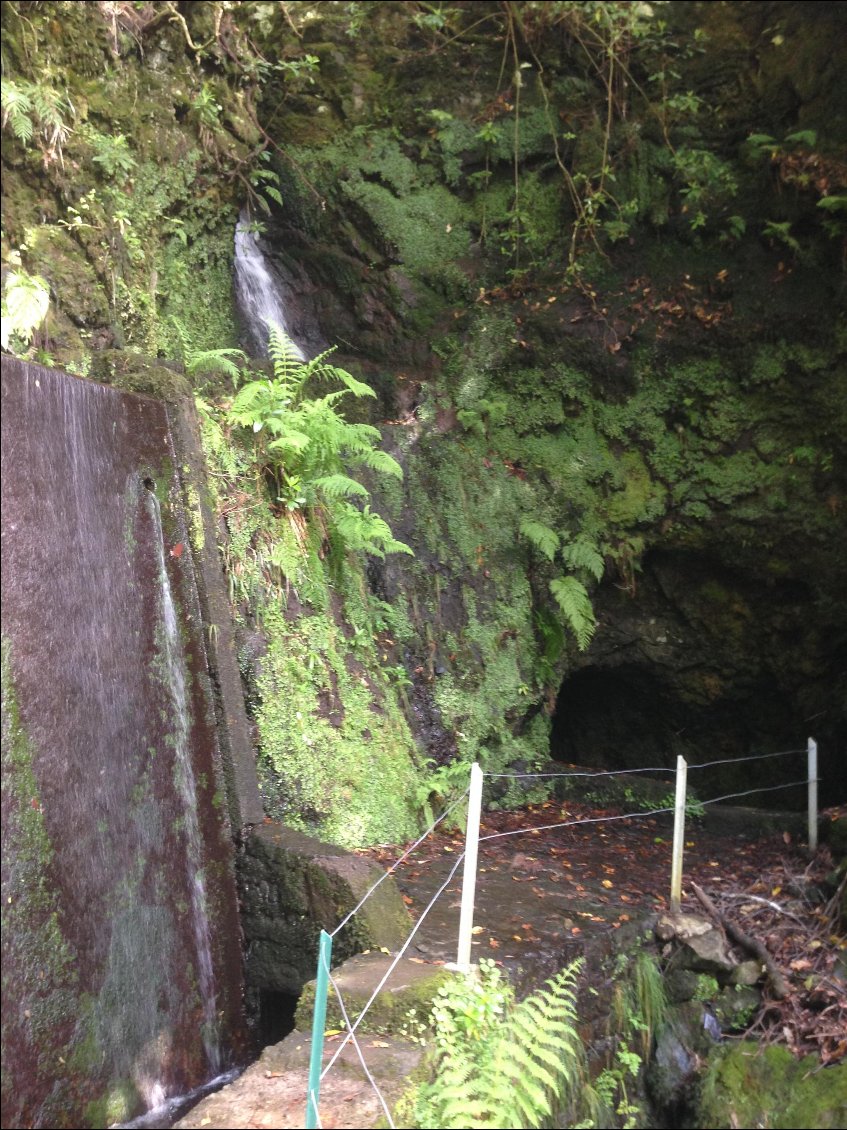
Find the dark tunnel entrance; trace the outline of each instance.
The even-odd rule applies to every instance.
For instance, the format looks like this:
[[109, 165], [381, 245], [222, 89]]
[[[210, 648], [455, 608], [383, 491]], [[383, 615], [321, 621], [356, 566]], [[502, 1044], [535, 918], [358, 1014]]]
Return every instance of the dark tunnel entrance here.
[[[652, 669], [647, 665], [625, 664], [612, 667], [591, 666], [578, 671], [562, 682], [551, 727], [550, 757], [557, 761], [600, 770], [655, 768], [661, 770], [675, 767], [677, 754], [685, 757], [691, 767], [715, 761], [725, 762], [689, 777], [689, 784], [700, 799], [759, 789], [763, 790], [737, 802], [767, 808], [802, 808], [805, 803], [806, 787], [788, 788], [789, 783], [806, 780], [806, 736], [798, 732], [796, 705], [773, 684], [765, 679], [737, 694], [716, 695], [713, 701], [690, 701], [662, 668]], [[821, 805], [836, 803], [843, 797], [843, 779], [834, 769], [837, 759], [832, 748], [823, 747], [821, 762]], [[779, 758], [756, 760], [757, 755], [786, 752]]]
[[555, 760], [606, 769], [671, 766], [677, 753], [684, 753], [686, 723], [658, 680], [644, 668], [628, 665], [611, 669], [587, 668], [577, 672], [563, 683], [558, 694], [550, 741], [550, 755]]

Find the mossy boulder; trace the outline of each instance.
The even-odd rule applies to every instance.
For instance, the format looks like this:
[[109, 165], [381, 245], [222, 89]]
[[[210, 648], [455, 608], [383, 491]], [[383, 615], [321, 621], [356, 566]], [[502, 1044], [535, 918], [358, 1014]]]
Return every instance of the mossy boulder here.
[[191, 386], [183, 374], [167, 366], [159, 360], [120, 350], [104, 350], [96, 355], [92, 376], [101, 381], [127, 391], [155, 396], [171, 403], [183, 400], [192, 396]]
[[320, 930], [333, 931], [382, 876], [382, 882], [335, 938], [334, 956], [342, 960], [366, 949], [396, 950], [407, 939], [412, 923], [394, 882], [377, 866], [338, 847], [332, 846], [280, 825], [267, 824], [255, 829], [247, 840], [241, 862], [242, 918], [247, 954], [246, 977], [249, 989], [297, 994], [315, 973]]
[[823, 1069], [816, 1055], [797, 1059], [783, 1046], [762, 1047], [746, 1041], [719, 1049], [712, 1056], [700, 1089], [695, 1126], [716, 1130], [736, 1126], [756, 1126], [774, 1130], [802, 1126], [812, 1130], [834, 1130], [847, 1124], [847, 1064], [843, 1063]]

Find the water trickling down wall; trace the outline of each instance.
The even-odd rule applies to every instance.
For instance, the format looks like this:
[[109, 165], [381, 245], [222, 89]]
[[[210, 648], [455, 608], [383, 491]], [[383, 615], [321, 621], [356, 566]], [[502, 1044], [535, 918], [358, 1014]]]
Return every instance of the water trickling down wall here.
[[105, 1126], [204, 1081], [229, 1062], [243, 1036], [240, 944], [227, 809], [207, 678], [203, 636], [165, 406], [156, 401], [3, 357], [2, 391], [3, 633], [3, 1126]]

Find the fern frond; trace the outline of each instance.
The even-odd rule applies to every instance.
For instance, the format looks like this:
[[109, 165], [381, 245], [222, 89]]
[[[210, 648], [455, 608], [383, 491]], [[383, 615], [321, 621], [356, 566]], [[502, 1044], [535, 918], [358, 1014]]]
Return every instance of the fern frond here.
[[590, 538], [580, 535], [573, 541], [562, 546], [562, 556], [566, 564], [574, 570], [581, 569], [585, 570], [598, 581], [602, 579], [605, 568], [604, 560], [596, 545]]
[[30, 342], [35, 331], [45, 318], [49, 310], [50, 292], [48, 283], [40, 276], [31, 276], [21, 270], [8, 272], [5, 282], [5, 290], [2, 302], [2, 328], [0, 332], [3, 348], [8, 348], [12, 337], [16, 336], [26, 344]]
[[[311, 437], [307, 434], [286, 427], [284, 432], [268, 444], [268, 450], [275, 452], [303, 452], [311, 443]], [[270, 421], [269, 426], [272, 430], [282, 429], [282, 422]]]
[[31, 116], [33, 109], [33, 103], [29, 95], [22, 87], [11, 80], [4, 79], [0, 96], [2, 100], [2, 124], [4, 128], [9, 124], [15, 137], [26, 145], [31, 139], [34, 132], [34, 125]]
[[330, 500], [334, 500], [356, 496], [363, 497], [368, 497], [368, 491], [364, 486], [348, 476], [338, 473], [318, 477], [312, 480], [311, 485], [319, 490]]
[[398, 479], [403, 479], [403, 470], [399, 463], [388, 453], [378, 448], [369, 448], [359, 453], [359, 462], [371, 469], [381, 473], [390, 475]]
[[584, 585], [573, 576], [557, 578], [550, 582], [550, 590], [576, 638], [579, 649], [584, 650], [588, 647], [596, 629], [596, 621], [590, 598]]
[[473, 978], [444, 988], [433, 1012], [436, 1023], [436, 1075], [433, 1081], [418, 1091], [415, 1107], [418, 1126], [462, 1129], [480, 1127], [489, 1130], [500, 1127], [533, 1128], [549, 1123], [555, 1101], [572, 1091], [581, 1078], [584, 1053], [576, 1028], [575, 979], [582, 962], [575, 962], [517, 1006], [510, 986], [494, 979], [498, 975], [482, 961], [480, 965], [481, 982]]
[[325, 366], [328, 374], [343, 384], [347, 390], [351, 392], [357, 397], [365, 397], [376, 398], [376, 393], [372, 387], [364, 382], [360, 381], [344, 370], [338, 367], [330, 366]]
[[199, 373], [220, 373], [229, 377], [235, 383], [240, 375], [240, 368], [234, 359], [238, 358], [243, 363], [247, 359], [242, 350], [235, 348], [220, 348], [222, 349], [200, 350], [185, 349], [185, 368], [188, 375], [193, 376]]
[[292, 388], [292, 392], [298, 392], [309, 375], [309, 367], [304, 363], [297, 346], [281, 327], [268, 320], [267, 324], [269, 333], [268, 354], [273, 364], [275, 379]]
[[552, 562], [560, 544], [559, 536], [554, 530], [542, 523], [531, 519], [523, 519], [520, 524], [520, 533], [540, 552]]
[[345, 424], [345, 440], [351, 447], [355, 446], [359, 446], [364, 449], [371, 447], [373, 443], [381, 438], [381, 434], [378, 429], [372, 425], [361, 423]]

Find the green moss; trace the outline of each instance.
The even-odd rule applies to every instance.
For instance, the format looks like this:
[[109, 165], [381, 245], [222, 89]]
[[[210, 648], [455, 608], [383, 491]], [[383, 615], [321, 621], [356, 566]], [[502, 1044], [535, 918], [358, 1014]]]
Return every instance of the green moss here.
[[87, 1125], [94, 1128], [107, 1126], [126, 1121], [138, 1109], [140, 1095], [131, 1080], [123, 1080], [114, 1084], [102, 1098], [89, 1102], [86, 1106], [84, 1115]]
[[610, 499], [606, 508], [609, 521], [621, 526], [632, 527], [659, 517], [664, 513], [666, 492], [662, 484], [654, 482], [642, 457], [636, 452], [628, 452], [620, 458], [613, 481], [621, 487]]
[[[60, 1088], [65, 1081], [78, 999], [75, 955], [61, 928], [58, 903], [52, 888], [50, 870], [54, 855], [43, 814], [30, 741], [20, 719], [13, 678], [13, 659], [8, 641], [2, 643], [2, 778], [4, 802], [4, 877], [2, 889], [2, 932], [3, 980], [14, 992], [15, 1007], [4, 1018], [4, 1042], [26, 1049], [29, 1076], [26, 1087], [48, 1092], [53, 1081]], [[2, 1081], [4, 1108], [16, 1112], [19, 1099], [11, 1071], [4, 1071]], [[19, 1061], [21, 1054], [18, 1050], [12, 1060]]]
[[816, 1056], [796, 1059], [787, 1048], [780, 1046], [761, 1047], [749, 1041], [720, 1048], [712, 1056], [700, 1091], [697, 1125], [702, 1127], [759, 1126], [774, 1130], [788, 1130], [799, 1125], [815, 1130], [833, 1130], [844, 1125], [847, 1118], [847, 1065], [841, 1063], [822, 1070]]
[[256, 685], [260, 700], [256, 715], [261, 747], [260, 768], [266, 792], [271, 798], [271, 812], [291, 825], [317, 833], [331, 842], [353, 847], [378, 841], [392, 842], [409, 837], [417, 829], [417, 816], [411, 800], [419, 777], [413, 763], [414, 749], [407, 725], [373, 659], [372, 644], [363, 641], [368, 666], [351, 649], [341, 626], [323, 612], [306, 613], [294, 626], [278, 614], [267, 611], [262, 625], [269, 644]]
[[[440, 988], [450, 982], [454, 975], [443, 968], [407, 965], [401, 976], [390, 979], [374, 998], [360, 1027], [363, 1033], [385, 1035], [404, 1035], [409, 1024], [409, 1015], [427, 1016]], [[388, 959], [380, 956], [365, 955], [349, 960], [334, 974], [343, 994], [348, 1015], [360, 1013], [370, 1001], [373, 986], [387, 967]], [[312, 981], [305, 986], [298, 1002], [295, 1025], [300, 1032], [310, 1030], [315, 1001], [316, 982]], [[335, 999], [327, 999], [327, 1029], [344, 1028], [344, 1018]]]
[[192, 483], [188, 483], [185, 487], [186, 507], [189, 524], [189, 534], [192, 546], [196, 553], [201, 553], [205, 545], [205, 531], [198, 488]]

